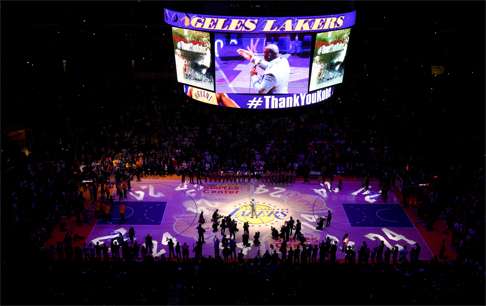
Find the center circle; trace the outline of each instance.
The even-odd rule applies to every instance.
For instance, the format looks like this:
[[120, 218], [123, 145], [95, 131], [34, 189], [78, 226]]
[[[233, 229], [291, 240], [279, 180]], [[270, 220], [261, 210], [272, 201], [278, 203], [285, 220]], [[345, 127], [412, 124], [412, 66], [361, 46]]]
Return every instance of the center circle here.
[[233, 215], [236, 220], [242, 223], [247, 222], [251, 225], [255, 225], [268, 224], [278, 221], [284, 221], [288, 214], [288, 209], [284, 209], [275, 207], [274, 206], [264, 202], [256, 202], [255, 206], [255, 210], [252, 217], [252, 208], [249, 202], [246, 202], [237, 208]]

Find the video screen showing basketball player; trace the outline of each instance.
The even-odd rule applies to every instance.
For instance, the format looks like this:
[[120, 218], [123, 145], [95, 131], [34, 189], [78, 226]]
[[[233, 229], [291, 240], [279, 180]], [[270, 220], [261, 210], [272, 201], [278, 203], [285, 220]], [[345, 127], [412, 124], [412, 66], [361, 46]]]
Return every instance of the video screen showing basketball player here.
[[308, 80], [312, 34], [306, 34], [243, 34], [224, 34], [216, 33], [215, 38], [215, 52], [216, 92], [256, 94], [273, 94], [304, 93], [308, 91]]

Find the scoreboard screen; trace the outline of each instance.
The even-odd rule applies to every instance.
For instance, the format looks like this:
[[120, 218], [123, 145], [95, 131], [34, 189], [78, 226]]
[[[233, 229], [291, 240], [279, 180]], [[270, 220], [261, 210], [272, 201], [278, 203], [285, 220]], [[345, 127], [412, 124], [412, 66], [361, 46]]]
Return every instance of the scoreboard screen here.
[[182, 84], [185, 94], [198, 101], [225, 107], [253, 109], [277, 109], [297, 107], [323, 102], [330, 98], [334, 91], [334, 86], [343, 82], [345, 60], [352, 27], [355, 21], [355, 11], [339, 14], [316, 16], [274, 17], [220, 16], [187, 13], [164, 9], [165, 22], [172, 27], [172, 34], [177, 80]]

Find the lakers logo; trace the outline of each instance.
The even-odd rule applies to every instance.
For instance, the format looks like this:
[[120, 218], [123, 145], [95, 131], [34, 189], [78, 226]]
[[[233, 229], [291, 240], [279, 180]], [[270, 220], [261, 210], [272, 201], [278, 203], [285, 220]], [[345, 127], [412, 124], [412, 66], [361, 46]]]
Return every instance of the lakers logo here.
[[187, 28], [188, 26], [189, 28], [190, 24], [191, 21], [189, 17], [185, 17], [184, 20], [184, 24]]
[[270, 204], [263, 202], [256, 202], [254, 211], [252, 211], [252, 208], [249, 202], [244, 202], [239, 205], [237, 205], [233, 211], [229, 215], [236, 219], [237, 221], [242, 222], [247, 222], [251, 225], [266, 225], [278, 222], [284, 221], [289, 214], [288, 209], [278, 208]]

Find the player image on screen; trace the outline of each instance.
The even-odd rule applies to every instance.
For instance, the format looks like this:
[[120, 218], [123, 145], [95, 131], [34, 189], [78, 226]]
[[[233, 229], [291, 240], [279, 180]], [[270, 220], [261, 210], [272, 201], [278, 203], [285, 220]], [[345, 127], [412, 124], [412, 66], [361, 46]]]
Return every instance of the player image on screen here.
[[[269, 44], [264, 49], [264, 55], [263, 59], [256, 56], [249, 47], [248, 50], [238, 49], [237, 52], [246, 59], [250, 61], [255, 66], [250, 70], [251, 82], [251, 87], [255, 89], [260, 94], [265, 94], [288, 93], [288, 85], [290, 74], [290, 66], [286, 57], [280, 55], [278, 46], [274, 44]], [[257, 71], [257, 67], [264, 69], [263, 73], [259, 75]]]
[[205, 32], [176, 28], [172, 28], [173, 39], [177, 78], [179, 82], [199, 87], [210, 90], [214, 90], [214, 69], [211, 57], [211, 49], [210, 34]]
[[307, 93], [311, 42], [312, 35], [290, 34], [222, 34], [216, 33], [215, 38], [216, 78], [216, 91], [229, 93], [276, 94]]
[[313, 62], [312, 65], [310, 86], [309, 90], [311, 91], [330, 86], [341, 83], [343, 81], [344, 69], [344, 61], [347, 49], [350, 33], [350, 29], [341, 30], [321, 33], [316, 34], [316, 39]]

